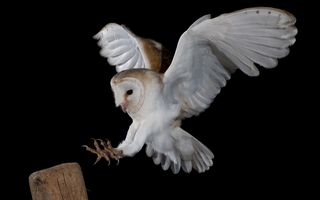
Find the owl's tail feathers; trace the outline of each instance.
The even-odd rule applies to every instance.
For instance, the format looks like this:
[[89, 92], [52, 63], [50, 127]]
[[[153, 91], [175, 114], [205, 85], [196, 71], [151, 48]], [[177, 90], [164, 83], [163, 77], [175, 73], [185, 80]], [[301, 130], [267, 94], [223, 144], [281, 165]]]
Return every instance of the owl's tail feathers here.
[[204, 145], [195, 138], [193, 138], [194, 140], [194, 144], [195, 152], [193, 156], [192, 162], [193, 168], [199, 172], [200, 173], [204, 172], [210, 168], [213, 164], [213, 161], [212, 161], [214, 157], [213, 153]]
[[213, 154], [207, 147], [194, 137], [179, 127], [174, 133], [174, 139], [175, 137], [177, 143], [176, 147], [179, 154], [180, 155], [182, 164], [181, 165], [183, 170], [188, 173], [191, 171], [190, 166], [194, 169], [200, 173], [204, 172], [210, 168], [213, 164], [213, 160], [214, 156]]
[[212, 152], [208, 148], [195, 138], [181, 128], [178, 128], [173, 131], [172, 136], [174, 139], [175, 144], [175, 148], [170, 151], [166, 152], [159, 152], [154, 149], [149, 143], [146, 148], [146, 154], [150, 157], [152, 157], [155, 164], [157, 165], [161, 164], [163, 170], [167, 170], [171, 167], [172, 172], [176, 174], [180, 171], [181, 167], [187, 174], [191, 172], [192, 168], [200, 173], [204, 172], [210, 168], [213, 164], [213, 160], [214, 156]]

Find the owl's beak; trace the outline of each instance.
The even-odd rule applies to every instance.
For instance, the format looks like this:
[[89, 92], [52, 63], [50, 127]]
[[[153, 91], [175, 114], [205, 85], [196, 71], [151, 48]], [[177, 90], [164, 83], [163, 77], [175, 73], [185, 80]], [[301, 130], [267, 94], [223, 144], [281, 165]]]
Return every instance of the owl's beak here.
[[123, 112], [126, 113], [126, 106], [122, 104], [120, 105]]
[[123, 112], [126, 113], [127, 112], [127, 108], [128, 104], [126, 100], [125, 102], [121, 103], [116, 107], [119, 107], [120, 106]]

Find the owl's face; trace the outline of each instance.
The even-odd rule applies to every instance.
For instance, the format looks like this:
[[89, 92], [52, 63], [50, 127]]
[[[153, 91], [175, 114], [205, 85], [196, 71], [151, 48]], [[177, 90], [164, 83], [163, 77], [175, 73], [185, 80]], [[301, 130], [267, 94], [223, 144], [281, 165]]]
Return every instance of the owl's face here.
[[126, 112], [129, 114], [133, 114], [139, 111], [142, 105], [143, 105], [144, 97], [144, 89], [143, 85], [138, 79], [131, 77], [125, 77], [120, 80], [116, 81], [115, 82], [112, 78], [111, 84], [115, 99], [115, 103], [117, 107], [120, 106], [124, 112]]
[[154, 106], [154, 102], [159, 100], [159, 96], [161, 88], [162, 82], [161, 76], [157, 73], [150, 70], [140, 69], [133, 69], [129, 70], [123, 71], [115, 75], [111, 80], [111, 86], [114, 93], [116, 107], [120, 106], [124, 112], [126, 112], [132, 117], [137, 116], [138, 111], [141, 115], [143, 112], [149, 112]]

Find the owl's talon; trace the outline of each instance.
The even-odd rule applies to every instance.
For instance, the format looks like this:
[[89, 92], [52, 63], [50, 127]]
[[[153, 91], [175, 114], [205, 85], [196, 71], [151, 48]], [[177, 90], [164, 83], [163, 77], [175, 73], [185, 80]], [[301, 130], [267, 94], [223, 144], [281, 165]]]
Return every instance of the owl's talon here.
[[122, 156], [122, 151], [117, 150], [112, 147], [111, 143], [107, 138], [105, 141], [101, 139], [97, 139], [91, 138], [93, 141], [94, 147], [96, 148], [92, 148], [86, 145], [82, 145], [86, 150], [92, 153], [97, 155], [97, 158], [94, 164], [94, 165], [102, 159], [100, 158], [104, 158], [107, 162], [108, 160], [108, 167], [110, 164], [110, 158], [114, 159], [117, 161], [117, 165], [119, 164], [119, 160]]
[[96, 165], [97, 162], [101, 160], [102, 157], [98, 155], [97, 159], [96, 160], [93, 165]]

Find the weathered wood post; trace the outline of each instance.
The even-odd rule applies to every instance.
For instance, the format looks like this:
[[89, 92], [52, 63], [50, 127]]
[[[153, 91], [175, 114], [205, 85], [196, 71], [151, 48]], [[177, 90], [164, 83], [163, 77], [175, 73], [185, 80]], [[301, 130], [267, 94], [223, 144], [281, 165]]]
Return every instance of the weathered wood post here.
[[78, 163], [65, 163], [50, 168], [34, 172], [29, 177], [29, 183], [32, 196], [32, 200], [88, 200], [84, 179], [83, 178], [81, 169]]

